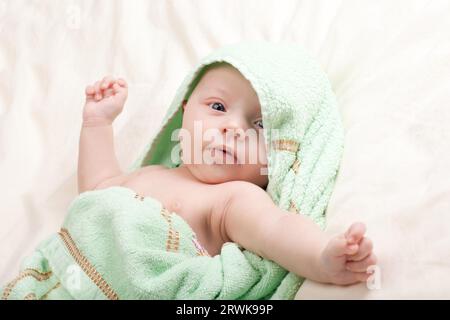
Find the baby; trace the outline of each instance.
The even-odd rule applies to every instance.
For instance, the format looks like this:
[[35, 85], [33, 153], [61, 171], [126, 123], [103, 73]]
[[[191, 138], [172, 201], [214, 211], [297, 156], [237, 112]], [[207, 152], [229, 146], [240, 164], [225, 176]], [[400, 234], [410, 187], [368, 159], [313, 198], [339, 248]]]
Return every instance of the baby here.
[[[286, 269], [300, 276], [319, 282], [345, 285], [366, 281], [370, 275], [367, 271], [368, 267], [376, 263], [371, 240], [365, 237], [365, 224], [353, 223], [345, 233], [332, 237], [323, 232], [310, 218], [300, 214], [293, 214], [277, 207], [265, 190], [269, 180], [264, 170], [267, 162], [264, 140], [261, 135], [253, 136], [254, 143], [249, 143], [249, 136], [243, 133], [251, 130], [261, 132], [263, 126], [260, 104], [256, 93], [249, 82], [237, 69], [227, 64], [219, 64], [207, 70], [198, 83], [187, 101], [183, 101], [183, 117], [181, 134], [182, 164], [172, 169], [161, 165], [148, 165], [129, 174], [123, 173], [115, 156], [112, 123], [123, 109], [128, 93], [126, 81], [108, 76], [87, 87], [79, 149], [78, 178], [79, 192], [118, 186], [126, 187], [141, 195], [157, 199], [168, 209], [185, 219], [198, 236], [198, 240], [212, 256], [219, 254], [224, 243], [234, 242], [266, 259], [274, 261]], [[208, 154], [211, 161], [194, 161], [196, 147], [203, 155]], [[203, 138], [210, 131], [219, 143], [211, 144]], [[195, 131], [201, 126], [200, 135]], [[257, 161], [250, 161], [254, 157]]]

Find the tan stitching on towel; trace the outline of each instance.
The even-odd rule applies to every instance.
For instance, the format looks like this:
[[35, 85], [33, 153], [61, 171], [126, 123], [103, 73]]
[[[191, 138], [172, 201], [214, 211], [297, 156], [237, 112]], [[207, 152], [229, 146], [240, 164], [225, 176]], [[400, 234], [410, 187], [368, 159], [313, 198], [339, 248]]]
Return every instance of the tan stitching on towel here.
[[24, 300], [37, 300], [37, 298], [35, 294], [34, 293], [31, 293], [27, 294], [24, 298]]
[[41, 300], [45, 300], [52, 291], [60, 287], [61, 285], [60, 281], [59, 283], [58, 281], [47, 293], [40, 298]]
[[278, 139], [280, 140], [275, 140], [272, 142], [272, 146], [274, 149], [275, 150], [287, 151], [292, 152], [297, 152], [299, 148], [299, 142], [298, 142], [294, 140], [282, 139]]
[[117, 300], [120, 298], [109, 285], [97, 271], [94, 267], [81, 252], [76, 245], [67, 229], [62, 228], [59, 234], [66, 246], [72, 256], [86, 274], [97, 286], [105, 295], [108, 299], [113, 300]]
[[166, 250], [169, 251], [177, 252], [179, 248], [180, 237], [179, 232], [174, 229], [172, 223], [171, 216], [171, 212], [167, 209], [164, 207], [162, 207], [160, 214], [165, 218], [168, 223], [169, 227], [167, 239], [166, 244]]
[[296, 175], [298, 173], [298, 169], [300, 165], [300, 161], [297, 159], [296, 159], [293, 164], [292, 167], [292, 169]]
[[52, 275], [51, 271], [44, 273], [34, 269], [29, 268], [24, 270], [14, 279], [6, 286], [3, 292], [2, 300], [7, 300], [10, 294], [13, 289], [17, 284], [19, 281], [29, 276], [33, 276], [36, 280], [41, 281], [47, 280]]
[[288, 211], [291, 212], [298, 213], [298, 209], [293, 201], [291, 199], [290, 204]]

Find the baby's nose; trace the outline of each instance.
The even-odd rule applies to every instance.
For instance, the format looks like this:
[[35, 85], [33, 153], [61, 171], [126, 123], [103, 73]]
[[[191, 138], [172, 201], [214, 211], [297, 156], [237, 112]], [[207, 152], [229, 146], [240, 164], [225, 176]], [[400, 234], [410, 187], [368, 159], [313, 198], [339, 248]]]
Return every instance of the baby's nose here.
[[245, 135], [245, 131], [246, 125], [243, 120], [232, 118], [234, 119], [229, 119], [223, 123], [222, 128], [222, 132], [226, 134], [231, 135], [238, 138], [238, 139], [242, 139]]
[[225, 135], [228, 136], [232, 136], [227, 138], [229, 138], [234, 137], [232, 138], [237, 138], [238, 140], [242, 140], [245, 136], [245, 131], [241, 127], [235, 126], [237, 127], [226, 127], [224, 130]]

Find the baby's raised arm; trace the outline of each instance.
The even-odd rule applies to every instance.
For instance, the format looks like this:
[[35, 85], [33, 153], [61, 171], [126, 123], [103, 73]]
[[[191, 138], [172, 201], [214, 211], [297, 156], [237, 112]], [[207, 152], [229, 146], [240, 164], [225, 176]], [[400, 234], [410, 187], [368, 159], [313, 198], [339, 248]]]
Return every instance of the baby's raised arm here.
[[264, 190], [250, 183], [239, 181], [234, 181], [225, 184], [227, 197], [222, 214], [221, 221], [224, 237], [265, 258], [274, 261], [286, 269], [300, 276], [320, 282], [331, 283], [343, 285], [366, 281], [370, 275], [366, 271], [369, 266], [376, 263], [376, 258], [372, 251], [372, 242], [364, 236], [365, 226], [360, 223], [355, 223], [344, 233], [335, 237], [330, 237], [325, 233], [310, 219], [304, 215], [291, 213], [278, 208]]
[[105, 77], [102, 81], [98, 81], [92, 86], [86, 87], [86, 103], [83, 110], [83, 118], [79, 144], [78, 167], [78, 189], [79, 193], [89, 190], [93, 190], [100, 183], [108, 179], [116, 177], [122, 174], [114, 149], [113, 132], [112, 123], [117, 116], [122, 110], [127, 97], [127, 83], [122, 79], [117, 80], [111, 77]]

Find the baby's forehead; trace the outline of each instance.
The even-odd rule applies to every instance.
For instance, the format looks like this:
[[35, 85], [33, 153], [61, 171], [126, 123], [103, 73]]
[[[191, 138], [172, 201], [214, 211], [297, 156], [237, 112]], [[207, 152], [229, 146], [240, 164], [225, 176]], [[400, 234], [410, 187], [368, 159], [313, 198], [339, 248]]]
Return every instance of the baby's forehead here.
[[218, 80], [222, 81], [226, 79], [238, 78], [242, 80], [245, 80], [244, 76], [240, 73], [240, 71], [231, 65], [226, 63], [224, 64], [213, 65], [208, 67], [207, 67], [202, 77], [202, 80], [207, 80], [212, 81], [217, 79]]
[[214, 91], [227, 97], [246, 96], [259, 110], [260, 108], [259, 99], [256, 92], [250, 82], [240, 72], [240, 71], [231, 65], [226, 63], [226, 64], [217, 65], [208, 69], [204, 74], [201, 80], [201, 90], [207, 92]]

